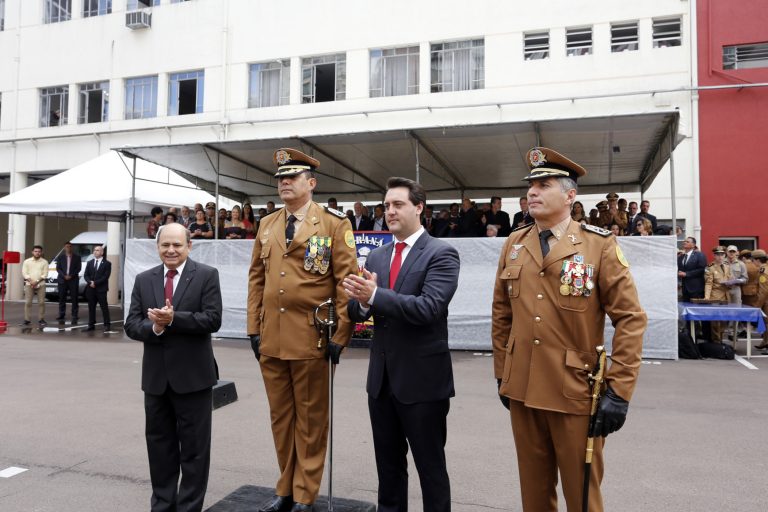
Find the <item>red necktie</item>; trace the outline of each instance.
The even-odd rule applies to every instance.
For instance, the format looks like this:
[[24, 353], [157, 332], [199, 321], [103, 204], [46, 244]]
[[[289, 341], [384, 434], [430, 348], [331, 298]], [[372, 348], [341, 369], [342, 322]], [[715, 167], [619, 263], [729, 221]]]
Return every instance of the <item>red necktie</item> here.
[[173, 291], [173, 282], [175, 275], [176, 277], [177, 271], [172, 269], [168, 270], [165, 285], [165, 289], [164, 291], [165, 299], [172, 303], [174, 289]]
[[389, 288], [393, 289], [397, 279], [402, 263], [402, 252], [406, 246], [406, 242], [397, 242], [395, 245], [395, 255], [391, 265], [390, 271], [389, 282]]

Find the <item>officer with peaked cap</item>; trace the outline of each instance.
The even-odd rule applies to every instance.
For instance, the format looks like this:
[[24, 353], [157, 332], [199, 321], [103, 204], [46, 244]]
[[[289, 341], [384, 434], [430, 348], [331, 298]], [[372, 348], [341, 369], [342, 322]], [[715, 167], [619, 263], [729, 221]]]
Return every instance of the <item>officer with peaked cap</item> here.
[[[764, 250], [760, 249], [752, 250], [751, 256], [758, 267], [758, 292], [757, 297], [753, 305], [759, 308], [768, 316], [768, 256]], [[765, 349], [763, 354], [768, 356], [768, 328], [763, 334], [761, 343], [754, 346], [759, 349]]]
[[[341, 284], [345, 276], [357, 272], [355, 242], [350, 223], [342, 213], [323, 207], [311, 200], [317, 182], [314, 172], [320, 165], [317, 160], [295, 149], [283, 148], [274, 153], [278, 193], [286, 207], [261, 220], [255, 241], [249, 275], [247, 314], [247, 331], [256, 357], [259, 361], [270, 408], [272, 430], [280, 473], [274, 498], [260, 508], [261, 512], [300, 511], [311, 510], [319, 491], [326, 455], [329, 403], [329, 362], [338, 363], [342, 347], [348, 344], [352, 329], [347, 312], [347, 297]], [[326, 347], [320, 341], [312, 320], [315, 308], [330, 297], [335, 301], [338, 323], [331, 343]]]
[[[704, 298], [710, 300], [728, 302], [728, 285], [723, 284], [732, 278], [731, 270], [730, 266], [725, 263], [726, 250], [724, 246], [717, 246], [712, 250], [714, 257], [713, 261], [705, 268], [705, 293]], [[721, 344], [725, 322], [711, 321], [711, 341]]]
[[605, 372], [606, 384], [598, 411], [601, 427], [597, 430], [590, 474], [589, 511], [603, 511], [600, 483], [603, 475], [603, 438], [623, 426], [641, 363], [642, 337], [648, 320], [640, 305], [629, 266], [614, 236], [604, 229], [572, 221], [570, 211], [577, 192], [576, 180], [586, 175], [584, 168], [552, 149], [536, 146], [525, 156], [531, 172], [523, 179], [529, 182], [527, 197], [534, 223], [513, 231], [506, 241], [499, 259], [492, 308], [492, 337], [494, 356], [494, 373], [502, 403], [509, 409], [518, 460], [523, 510], [530, 512], [557, 511], [558, 471], [568, 510], [581, 510], [585, 454], [591, 399], [588, 375], [594, 371], [598, 358], [596, 347], [603, 344], [605, 314], [610, 317], [615, 327], [610, 365]]

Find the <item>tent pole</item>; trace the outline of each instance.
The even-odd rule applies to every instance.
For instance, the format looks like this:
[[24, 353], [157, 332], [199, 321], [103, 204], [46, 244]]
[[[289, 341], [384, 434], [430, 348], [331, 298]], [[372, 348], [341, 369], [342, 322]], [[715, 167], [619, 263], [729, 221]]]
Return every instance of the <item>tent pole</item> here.
[[131, 209], [129, 213], [129, 217], [127, 221], [127, 226], [126, 231], [128, 231], [128, 226], [130, 226], [130, 234], [131, 238], [135, 237], [134, 227], [135, 205], [136, 176], [137, 168], [137, 157], [133, 155], [132, 189], [131, 196]]
[[674, 135], [673, 130], [669, 129], [669, 134], [670, 152], [669, 156], [670, 168], [670, 182], [671, 204], [672, 228], [672, 234], [676, 235], [676, 207], [675, 182], [674, 151]]
[[418, 183], [420, 183], [420, 172], [419, 149], [419, 144], [414, 142], [412, 138], [412, 144], [414, 148], [415, 152], [415, 166], [416, 164], [415, 175], [416, 179], [414, 180]]
[[220, 165], [220, 154], [221, 153], [217, 152], [216, 165], [216, 178], [214, 199], [217, 208], [214, 213], [214, 239], [218, 239], [219, 235], [218, 210], [220, 209], [220, 205], [218, 204], [219, 198], [219, 187]]

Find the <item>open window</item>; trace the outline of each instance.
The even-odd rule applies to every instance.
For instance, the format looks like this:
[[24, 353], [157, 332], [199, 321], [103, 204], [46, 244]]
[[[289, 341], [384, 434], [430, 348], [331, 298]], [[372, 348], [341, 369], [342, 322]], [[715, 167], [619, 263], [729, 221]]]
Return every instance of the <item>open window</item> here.
[[302, 59], [302, 103], [309, 103], [333, 101], [345, 99], [346, 83], [346, 54], [336, 54]]
[[524, 36], [524, 60], [534, 60], [545, 59], [549, 57], [549, 31], [541, 31], [543, 32], [526, 33]]
[[68, 86], [58, 86], [54, 87], [44, 88], [40, 90], [40, 127], [46, 127], [61, 126], [67, 124], [68, 98]]
[[109, 90], [109, 81], [84, 84], [81, 84], [79, 88], [79, 108], [78, 123], [81, 124], [104, 122], [108, 120]]
[[204, 70], [181, 73], [177, 73], [170, 76], [169, 87], [169, 115], [185, 115], [199, 113], [203, 112], [204, 80]]
[[637, 51], [639, 47], [638, 24], [637, 20], [632, 22], [616, 23], [611, 24], [611, 51], [615, 53], [626, 51]]

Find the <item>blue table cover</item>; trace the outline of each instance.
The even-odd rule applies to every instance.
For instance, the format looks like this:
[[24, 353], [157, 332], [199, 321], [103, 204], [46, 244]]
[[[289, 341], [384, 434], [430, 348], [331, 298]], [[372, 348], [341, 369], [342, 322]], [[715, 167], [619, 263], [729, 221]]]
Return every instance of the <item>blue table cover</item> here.
[[682, 302], [678, 304], [679, 318], [686, 321], [728, 321], [757, 322], [757, 333], [763, 333], [766, 328], [761, 309], [749, 306], [734, 304], [723, 305], [705, 304], [695, 304], [686, 302]]

